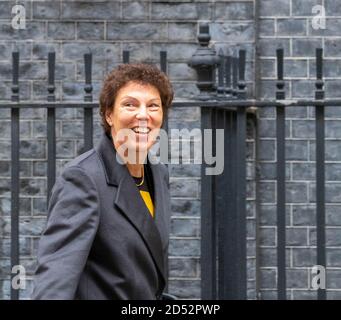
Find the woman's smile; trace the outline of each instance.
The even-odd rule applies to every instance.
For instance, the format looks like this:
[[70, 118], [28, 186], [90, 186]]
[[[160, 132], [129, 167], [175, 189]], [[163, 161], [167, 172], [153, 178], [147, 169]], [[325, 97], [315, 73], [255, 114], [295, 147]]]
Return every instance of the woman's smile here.
[[147, 134], [149, 133], [151, 129], [147, 127], [136, 127], [132, 128], [133, 131], [138, 134]]
[[143, 146], [146, 148], [148, 144], [149, 135], [150, 129], [146, 127], [135, 127], [131, 130], [133, 131], [135, 136], [135, 140], [138, 145], [137, 147], [140, 147], [142, 150]]

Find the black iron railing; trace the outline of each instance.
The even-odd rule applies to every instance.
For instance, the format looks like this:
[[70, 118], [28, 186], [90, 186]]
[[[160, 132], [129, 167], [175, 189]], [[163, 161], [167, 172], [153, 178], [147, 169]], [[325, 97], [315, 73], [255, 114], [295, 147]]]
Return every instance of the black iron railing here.
[[[224, 173], [219, 176], [208, 176], [204, 175], [205, 165], [202, 166], [202, 238], [201, 267], [203, 276], [202, 283], [202, 297], [206, 299], [247, 299], [246, 244], [246, 113], [246, 109], [250, 107], [276, 107], [277, 193], [277, 285], [278, 299], [286, 299], [286, 227], [285, 212], [286, 198], [285, 165], [286, 161], [285, 148], [285, 110], [290, 107], [307, 106], [315, 106], [316, 122], [316, 215], [317, 237], [317, 265], [326, 266], [325, 217], [325, 160], [324, 150], [325, 146], [324, 127], [324, 107], [329, 106], [340, 106], [341, 99], [324, 99], [323, 80], [323, 51], [319, 47], [316, 51], [316, 89], [315, 100], [304, 99], [300, 100], [285, 100], [285, 96], [283, 76], [283, 62], [284, 54], [283, 49], [277, 49], [277, 65], [276, 100], [245, 100], [245, 84], [244, 77], [245, 53], [240, 50], [239, 59], [239, 76], [237, 96], [237, 100], [225, 101], [217, 104], [208, 102], [202, 109], [202, 128], [225, 128], [224, 150], [226, 154], [225, 158]], [[318, 289], [318, 299], [326, 299], [326, 289]], [[223, 88], [224, 75], [218, 75], [219, 83], [218, 88]], [[236, 108], [235, 114], [229, 114], [225, 108], [230, 106]], [[223, 72], [226, 68], [219, 67], [218, 71]]]

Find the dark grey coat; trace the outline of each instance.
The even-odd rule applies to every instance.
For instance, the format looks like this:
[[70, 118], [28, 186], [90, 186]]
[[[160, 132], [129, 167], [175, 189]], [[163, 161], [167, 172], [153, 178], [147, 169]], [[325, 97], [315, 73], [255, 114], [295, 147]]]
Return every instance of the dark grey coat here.
[[159, 299], [166, 283], [166, 271], [170, 216], [170, 202], [168, 169], [162, 164], [150, 164], [153, 177], [155, 193], [154, 203], [155, 209], [155, 220], [151, 217], [127, 168], [116, 161], [116, 152], [110, 139], [104, 133], [98, 146], [73, 160], [57, 180], [52, 192], [48, 210], [49, 216], [46, 228], [40, 240], [38, 254], [38, 264], [34, 278], [33, 299]]

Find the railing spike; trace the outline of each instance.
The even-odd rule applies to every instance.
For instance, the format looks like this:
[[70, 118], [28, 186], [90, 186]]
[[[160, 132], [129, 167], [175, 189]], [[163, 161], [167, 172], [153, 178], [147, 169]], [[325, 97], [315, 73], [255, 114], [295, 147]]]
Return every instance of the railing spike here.
[[324, 99], [324, 93], [323, 86], [324, 88], [323, 73], [323, 49], [321, 48], [317, 48], [316, 51], [316, 80], [315, 85], [316, 89], [315, 94], [315, 99], [320, 99], [318, 100]]
[[50, 101], [55, 101], [55, 56], [56, 58], [55, 52], [49, 52], [48, 55], [48, 88], [47, 86], [48, 93], [47, 100]]
[[84, 101], [88, 102], [92, 102], [92, 89], [93, 91], [92, 82], [92, 53], [86, 53], [84, 54], [84, 58], [85, 78], [85, 84], [84, 89], [85, 93], [84, 97]]
[[276, 85], [277, 89], [276, 94], [276, 99], [281, 100], [285, 99], [285, 93], [284, 86], [285, 88], [285, 83], [283, 80], [283, 71], [284, 65], [283, 67], [284, 61], [284, 52], [283, 48], [280, 48], [276, 50], [277, 62], [277, 81]]
[[19, 51], [15, 51], [13, 52], [12, 53], [12, 88], [11, 86], [12, 93], [11, 100], [14, 102], [18, 102], [19, 100], [19, 55]]

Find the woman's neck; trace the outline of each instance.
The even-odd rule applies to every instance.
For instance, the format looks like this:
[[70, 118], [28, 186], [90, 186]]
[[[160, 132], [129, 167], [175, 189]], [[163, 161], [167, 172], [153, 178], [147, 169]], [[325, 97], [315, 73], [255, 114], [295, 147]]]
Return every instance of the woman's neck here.
[[130, 174], [135, 177], [142, 177], [143, 175], [143, 164], [133, 164], [127, 163], [126, 165]]
[[[127, 167], [130, 174], [135, 177], [142, 177], [143, 173], [143, 165], [148, 155], [148, 154], [147, 150], [139, 151], [138, 150], [135, 154], [135, 158], [129, 160], [128, 153], [129, 149], [123, 149], [119, 148], [119, 145], [116, 145], [114, 141], [114, 144], [116, 151], [120, 156], [125, 163]], [[132, 163], [128, 161], [132, 161], [134, 163]]]

